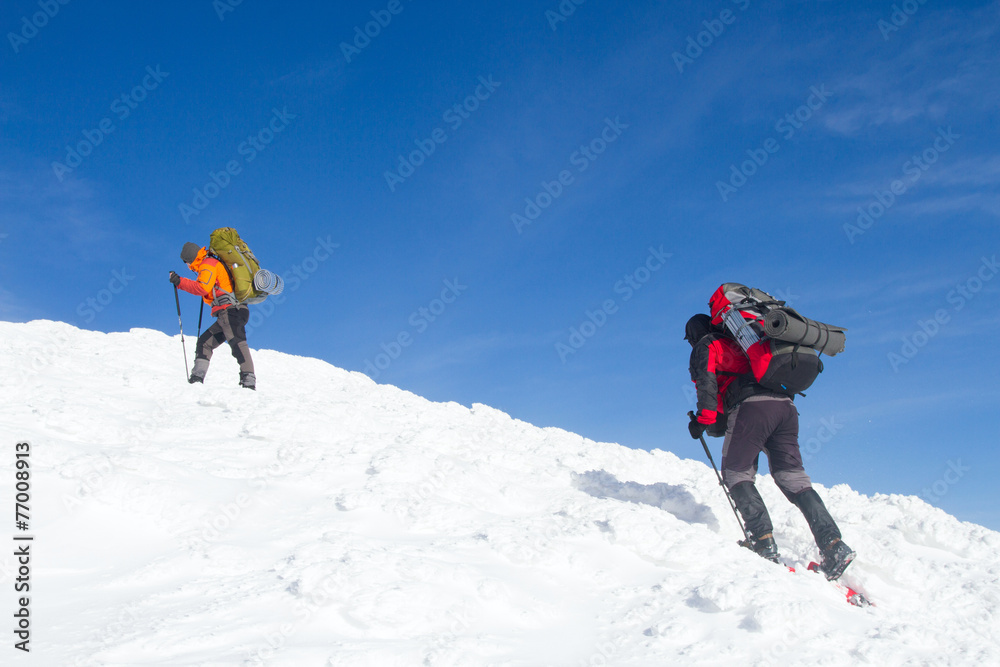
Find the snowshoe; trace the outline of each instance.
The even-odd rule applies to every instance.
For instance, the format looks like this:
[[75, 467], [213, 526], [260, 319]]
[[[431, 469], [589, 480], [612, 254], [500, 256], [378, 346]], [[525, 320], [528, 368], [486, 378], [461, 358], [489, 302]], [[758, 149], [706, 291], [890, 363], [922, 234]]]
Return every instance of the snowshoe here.
[[[866, 596], [860, 592], [840, 581], [831, 581], [845, 597], [846, 601], [854, 606], [863, 607], [875, 606], [873, 602]], [[814, 562], [810, 562], [807, 569], [812, 572], [821, 573], [820, 565]]]

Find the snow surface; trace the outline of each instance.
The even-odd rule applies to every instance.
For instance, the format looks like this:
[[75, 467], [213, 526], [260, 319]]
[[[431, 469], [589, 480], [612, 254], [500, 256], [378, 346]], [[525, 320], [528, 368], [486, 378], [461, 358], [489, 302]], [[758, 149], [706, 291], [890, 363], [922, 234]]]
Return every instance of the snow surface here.
[[[236, 361], [221, 347], [203, 387], [185, 383], [179, 337], [148, 330], [111, 334], [83, 331], [62, 323], [0, 324], [4, 401], [0, 408], [2, 503], [13, 506], [14, 442], [32, 443], [32, 653], [17, 652], [6, 628], [1, 664], [71, 666], [108, 665], [471, 666], [708, 665], [1000, 665], [1000, 534], [954, 518], [914, 497], [858, 494], [845, 485], [819, 490], [859, 557], [845, 577], [877, 601], [877, 608], [852, 608], [831, 584], [801, 567], [817, 556], [804, 520], [766, 477], [758, 484], [773, 514], [781, 554], [801, 572], [792, 574], [735, 545], [740, 532], [708, 463], [592, 441], [558, 429], [533, 427], [486, 406], [435, 403], [317, 360], [255, 350], [259, 391], [238, 389]], [[15, 605], [12, 547], [0, 559], [0, 612], [9, 620]], [[675, 450], [697, 458], [701, 448], [683, 433], [676, 438]], [[12, 513], [0, 539], [9, 544], [15, 532]]]

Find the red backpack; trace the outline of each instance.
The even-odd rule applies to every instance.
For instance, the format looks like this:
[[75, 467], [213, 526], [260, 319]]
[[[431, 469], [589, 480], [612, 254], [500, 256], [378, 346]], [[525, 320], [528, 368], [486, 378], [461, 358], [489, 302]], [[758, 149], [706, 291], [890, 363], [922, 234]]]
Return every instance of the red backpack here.
[[712, 296], [709, 303], [713, 324], [727, 331], [747, 354], [753, 375], [760, 385], [772, 391], [792, 396], [808, 389], [823, 370], [820, 352], [833, 356], [844, 350], [846, 329], [809, 320], [764, 291], [735, 283], [724, 283]]

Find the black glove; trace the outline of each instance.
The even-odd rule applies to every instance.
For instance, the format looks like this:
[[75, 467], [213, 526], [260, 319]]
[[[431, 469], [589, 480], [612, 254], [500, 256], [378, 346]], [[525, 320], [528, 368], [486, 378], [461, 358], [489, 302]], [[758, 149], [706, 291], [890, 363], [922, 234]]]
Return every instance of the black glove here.
[[175, 287], [179, 285], [181, 280], [180, 276], [173, 271], [171, 271], [169, 275], [169, 280]]
[[696, 440], [700, 440], [707, 428], [707, 425], [699, 423], [696, 416], [693, 412], [689, 412], [690, 421], [688, 427], [691, 437]]

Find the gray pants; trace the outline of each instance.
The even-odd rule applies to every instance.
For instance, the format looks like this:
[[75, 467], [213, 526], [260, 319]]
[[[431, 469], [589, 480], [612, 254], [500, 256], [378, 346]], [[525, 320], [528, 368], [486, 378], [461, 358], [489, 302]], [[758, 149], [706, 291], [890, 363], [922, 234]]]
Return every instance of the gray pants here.
[[841, 537], [839, 529], [817, 493], [812, 489], [811, 480], [804, 470], [798, 442], [798, 413], [790, 398], [768, 395], [755, 395], [743, 401], [729, 416], [723, 451], [722, 472], [726, 484], [749, 532], [756, 540], [773, 532], [773, 526], [765, 505], [754, 483], [760, 452], [765, 453], [774, 480], [784, 495], [802, 511], [821, 550], [825, 549]]
[[759, 455], [762, 451], [767, 457], [774, 481], [789, 499], [801, 492], [811, 487], [811, 480], [804, 470], [798, 442], [798, 413], [793, 403], [789, 398], [766, 395], [749, 397], [730, 413], [723, 449], [722, 470], [727, 487], [731, 488], [742, 482], [753, 483], [757, 472]]
[[238, 361], [241, 373], [254, 373], [254, 368], [246, 338], [245, 328], [249, 318], [249, 310], [246, 305], [231, 306], [219, 312], [216, 322], [198, 338], [196, 350], [196, 358], [192, 375], [203, 379], [207, 372], [210, 360], [215, 349], [225, 342], [229, 343], [234, 358]]

